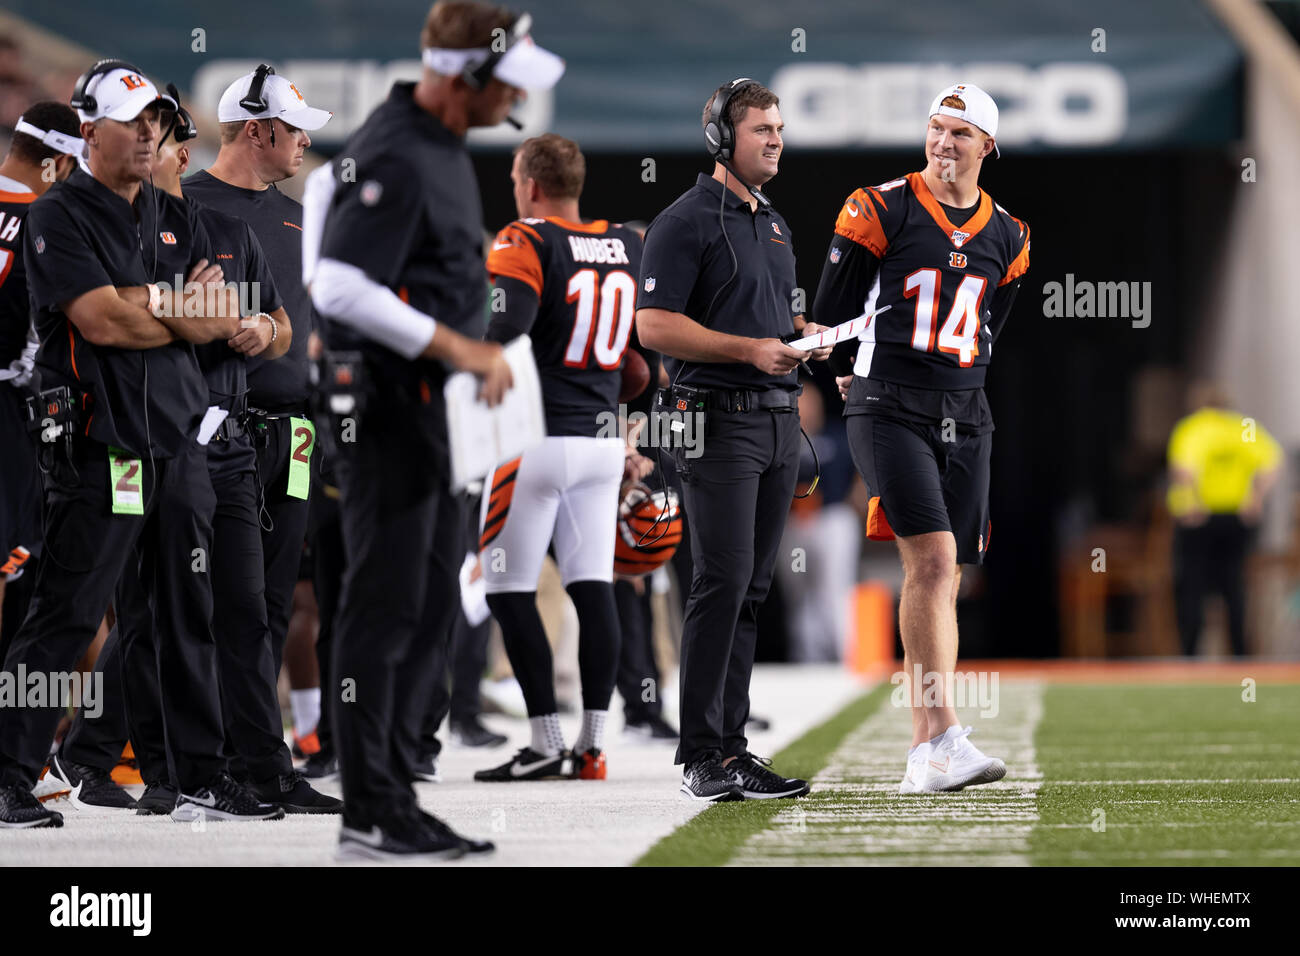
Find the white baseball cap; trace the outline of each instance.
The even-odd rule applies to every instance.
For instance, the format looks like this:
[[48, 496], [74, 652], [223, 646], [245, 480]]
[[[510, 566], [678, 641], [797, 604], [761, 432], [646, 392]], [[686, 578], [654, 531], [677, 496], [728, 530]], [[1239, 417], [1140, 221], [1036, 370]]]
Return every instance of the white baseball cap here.
[[295, 86], [286, 78], [272, 72], [266, 75], [262, 90], [266, 109], [251, 111], [239, 103], [249, 94], [256, 72], [251, 72], [242, 76], [227, 87], [220, 99], [218, 107], [218, 119], [221, 123], [254, 119], [266, 119], [277, 118], [294, 127], [311, 131], [319, 129], [333, 116], [332, 112], [310, 107]]
[[[975, 85], [966, 83], [959, 83], [946, 88], [937, 95], [932, 103], [928, 116], [943, 115], [965, 120], [995, 139], [995, 151], [1000, 156], [996, 142], [996, 135], [998, 123], [998, 108], [991, 96]], [[943, 105], [943, 100], [952, 96], [964, 104], [964, 108]]]
[[133, 70], [119, 68], [92, 77], [85, 91], [96, 100], [96, 110], [92, 113], [82, 109], [77, 110], [79, 118], [83, 123], [105, 118], [123, 122], [134, 120], [146, 107], [160, 101], [162, 106], [176, 110], [178, 105], [170, 96], [161, 93], [148, 78]]

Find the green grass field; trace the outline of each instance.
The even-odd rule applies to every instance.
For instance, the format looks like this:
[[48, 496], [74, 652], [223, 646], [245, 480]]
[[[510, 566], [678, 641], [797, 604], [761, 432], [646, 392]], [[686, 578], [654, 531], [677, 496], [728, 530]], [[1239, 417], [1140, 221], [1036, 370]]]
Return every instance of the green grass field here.
[[1149, 866], [1300, 865], [1300, 684], [1260, 682], [1249, 702], [1237, 683], [1055, 683], [1003, 677], [997, 715], [988, 720], [961, 711], [963, 721], [976, 727], [972, 742], [1007, 761], [1008, 777], [998, 784], [942, 795], [898, 796], [910, 726], [907, 711], [891, 706], [888, 684], [869, 693], [776, 755], [776, 767], [786, 774], [814, 778], [814, 792], [805, 800], [749, 802], [711, 806], [652, 848], [639, 865], [922, 865]]

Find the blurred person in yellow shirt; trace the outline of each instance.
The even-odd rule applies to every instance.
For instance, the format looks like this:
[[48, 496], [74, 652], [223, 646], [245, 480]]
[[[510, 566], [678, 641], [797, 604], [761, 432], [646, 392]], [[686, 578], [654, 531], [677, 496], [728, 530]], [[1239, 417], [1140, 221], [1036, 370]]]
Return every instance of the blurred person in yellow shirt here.
[[1203, 622], [1203, 603], [1208, 592], [1221, 594], [1227, 607], [1230, 642], [1234, 656], [1245, 655], [1245, 561], [1252, 544], [1265, 496], [1277, 481], [1283, 457], [1281, 446], [1253, 419], [1233, 410], [1221, 389], [1211, 383], [1194, 384], [1190, 396], [1194, 412], [1176, 423], [1167, 446], [1170, 471], [1168, 506], [1175, 523], [1173, 565], [1177, 619], [1183, 654], [1193, 655]]

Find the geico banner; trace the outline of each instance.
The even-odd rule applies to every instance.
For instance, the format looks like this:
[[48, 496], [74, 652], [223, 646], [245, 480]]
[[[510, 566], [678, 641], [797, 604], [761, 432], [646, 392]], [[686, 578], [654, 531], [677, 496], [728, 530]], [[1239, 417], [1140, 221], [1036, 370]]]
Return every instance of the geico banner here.
[[1033, 67], [1015, 63], [973, 63], [962, 65], [915, 63], [894, 63], [853, 66], [837, 63], [806, 63], [781, 67], [772, 77], [771, 88], [781, 99], [787, 145], [824, 147], [853, 145], [904, 146], [919, 144], [923, 140], [925, 114], [937, 90], [956, 82], [971, 82], [985, 89], [999, 105], [998, 143], [1007, 146], [1037, 143], [1052, 147], [1106, 147], [1121, 142], [1127, 129], [1129, 95], [1124, 74], [1109, 65], [1094, 63], [1057, 63]]
[[[1032, 64], [1012, 61], [847, 63], [798, 59], [794, 62], [707, 67], [697, 64], [630, 64], [626, 71], [614, 73], [579, 60], [571, 61], [563, 81], [552, 91], [530, 93], [514, 114], [525, 128], [507, 126], [470, 131], [470, 144], [504, 148], [548, 130], [576, 139], [587, 150], [693, 150], [701, 148], [699, 112], [718, 75], [748, 74], [770, 86], [780, 98], [787, 144], [793, 148], [914, 148], [923, 141], [926, 111], [936, 91], [954, 82], [972, 82], [986, 89], [1000, 105], [999, 144], [1026, 152], [1139, 148], [1221, 144], [1240, 135], [1239, 63], [1230, 52], [1217, 58], [1134, 61], [1049, 61]], [[335, 112], [333, 120], [311, 137], [325, 153], [333, 153], [387, 94], [394, 81], [419, 77], [418, 60], [285, 59], [276, 69], [291, 78], [312, 105]], [[202, 120], [232, 80], [255, 69], [257, 60], [216, 59], [198, 68], [192, 80], [193, 102]]]
[[[324, 146], [341, 145], [387, 95], [394, 82], [419, 79], [422, 64], [418, 59], [390, 61], [325, 59], [290, 59], [272, 63], [278, 73], [291, 79], [312, 106], [332, 111], [335, 115], [324, 127], [310, 134], [313, 142]], [[549, 131], [553, 116], [553, 91], [530, 93], [513, 115], [525, 126], [521, 132], [506, 124], [490, 129], [476, 129], [468, 135], [471, 143], [511, 146], [530, 136]], [[217, 59], [203, 65], [195, 72], [192, 86], [194, 107], [201, 117], [205, 110], [211, 114], [226, 87], [240, 76], [253, 71], [262, 60]]]

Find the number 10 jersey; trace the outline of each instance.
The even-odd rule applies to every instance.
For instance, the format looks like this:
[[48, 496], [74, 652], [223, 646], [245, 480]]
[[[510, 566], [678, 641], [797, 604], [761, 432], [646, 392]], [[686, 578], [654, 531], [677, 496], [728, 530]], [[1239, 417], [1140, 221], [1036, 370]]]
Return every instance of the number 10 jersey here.
[[[632, 331], [642, 247], [641, 239], [632, 229], [602, 220], [582, 224], [550, 217], [518, 219], [497, 233], [487, 258], [487, 271], [494, 280], [504, 276], [527, 285], [538, 297], [537, 313], [529, 331], [542, 386], [548, 435], [595, 437], [618, 402], [622, 362]], [[490, 297], [490, 309], [512, 311], [510, 304], [498, 302], [499, 296], [513, 294], [499, 285]]]

